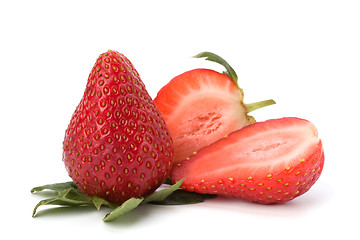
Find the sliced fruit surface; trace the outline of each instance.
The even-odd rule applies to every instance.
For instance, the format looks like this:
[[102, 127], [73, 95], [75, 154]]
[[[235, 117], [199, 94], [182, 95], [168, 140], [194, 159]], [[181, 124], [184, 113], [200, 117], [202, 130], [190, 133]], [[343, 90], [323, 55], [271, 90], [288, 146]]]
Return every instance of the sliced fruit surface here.
[[243, 91], [238, 85], [238, 79], [236, 73], [226, 61], [215, 54], [208, 52], [204, 52], [194, 56], [198, 58], [205, 57], [207, 60], [216, 62], [224, 66], [226, 70], [223, 74], [209, 69], [196, 69], [188, 71], [177, 76], [173, 79], [159, 91], [154, 101], [161, 113], [168, 127], [174, 143], [174, 156], [173, 163], [176, 164], [182, 162], [194, 152], [214, 142], [224, 136], [236, 130], [255, 122], [254, 118], [248, 115], [249, 112], [275, 103], [272, 99], [251, 104], [244, 104], [243, 99]]
[[189, 156], [195, 151], [214, 142], [235, 129], [238, 129], [251, 123], [251, 118], [246, 117], [246, 109], [242, 102], [243, 96], [229, 76], [212, 70], [204, 69], [196, 69], [184, 73], [174, 78], [170, 83], [160, 90], [154, 102], [161, 112], [169, 129], [170, 134], [173, 138], [175, 151], [174, 156], [174, 163], [177, 163]]
[[172, 180], [186, 179], [183, 183], [183, 190], [224, 195], [261, 203], [278, 203], [290, 200], [305, 193], [315, 182], [320, 176], [324, 162], [324, 155], [321, 141], [318, 136], [317, 130], [311, 122], [297, 118], [281, 118], [253, 124], [234, 132], [199, 151], [173, 169]]

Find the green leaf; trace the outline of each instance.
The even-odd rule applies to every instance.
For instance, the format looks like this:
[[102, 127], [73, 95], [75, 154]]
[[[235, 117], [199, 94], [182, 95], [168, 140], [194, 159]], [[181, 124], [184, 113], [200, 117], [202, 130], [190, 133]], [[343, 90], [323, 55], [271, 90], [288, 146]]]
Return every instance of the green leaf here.
[[143, 204], [153, 202], [160, 202], [167, 198], [167, 197], [180, 188], [181, 184], [184, 180], [185, 179], [182, 179], [175, 184], [171, 186], [168, 188], [155, 192], [149, 195], [144, 198], [132, 198], [123, 203], [122, 205], [116, 208], [111, 213], [107, 214], [103, 220], [106, 222], [111, 221], [118, 218], [128, 212], [134, 209], [140, 205], [141, 204]]
[[57, 183], [53, 184], [49, 184], [41, 186], [35, 187], [32, 190], [31, 188], [31, 193], [38, 192], [45, 190], [52, 190], [58, 192], [65, 190], [69, 188], [71, 188], [78, 189], [76, 185], [71, 181], [72, 182]]
[[253, 103], [249, 104], [244, 104], [246, 105], [247, 111], [248, 113], [261, 108], [271, 105], [276, 104], [276, 102], [274, 100], [270, 99], [268, 100], [266, 100]]
[[144, 198], [130, 198], [130, 199], [126, 201], [121, 205], [113, 210], [113, 211], [106, 215], [103, 221], [108, 222], [118, 218], [128, 212], [136, 208], [139, 204], [143, 202]]
[[189, 192], [182, 190], [178, 190], [169, 195], [168, 197], [161, 201], [154, 202], [150, 202], [150, 204], [163, 205], [181, 205], [194, 204], [203, 202], [208, 199], [216, 198], [217, 196], [218, 195], [206, 194], [202, 194], [194, 192]]
[[106, 200], [100, 197], [96, 196], [94, 197], [93, 197], [92, 201], [95, 207], [99, 210], [102, 205], [107, 206], [111, 208], [115, 208], [119, 206], [118, 205], [113, 203], [109, 202]]
[[[213, 194], [202, 194], [194, 192], [188, 192], [180, 189], [181, 183], [186, 179], [183, 179], [178, 182], [170, 187], [171, 188], [164, 189], [158, 192], [156, 192], [147, 197], [146, 197], [144, 202], [157, 205], [182, 205], [199, 203], [203, 202], [207, 199], [211, 199], [217, 197], [217, 195]], [[172, 184], [170, 179], [168, 179], [163, 183], [171, 185]], [[161, 194], [164, 193], [164, 194], [161, 198], [155, 199], [157, 198], [157, 194]]]
[[67, 202], [72, 205], [91, 204], [92, 204], [92, 199], [91, 197], [86, 195], [81, 192], [78, 191], [73, 188], [69, 188], [60, 192], [59, 193], [58, 197], [59, 199]]
[[37, 209], [41, 206], [46, 205], [54, 205], [71, 206], [75, 206], [92, 205], [93, 204], [92, 199], [92, 198], [78, 191], [73, 188], [69, 188], [58, 192], [58, 195], [55, 197], [43, 200], [40, 201], [35, 207], [33, 211], [33, 215], [31, 216], [35, 217]]
[[238, 82], [238, 78], [236, 73], [234, 70], [224, 59], [217, 55], [213, 53], [209, 52], [202, 52], [194, 56], [194, 58], [205, 58], [205, 60], [212, 61], [220, 64], [225, 67], [226, 71], [225, 70], [224, 74], [227, 74], [234, 82], [240, 91], [243, 92], [243, 90], [239, 87]]
[[32, 217], [35, 217], [37, 209], [41, 206], [44, 205], [65, 205], [65, 203], [64, 202], [59, 200], [56, 198], [51, 198], [43, 200], [42, 200], [35, 206], [33, 210]]
[[160, 202], [167, 198], [170, 195], [175, 191], [179, 189], [181, 185], [184, 180], [185, 179], [182, 179], [170, 187], [153, 193], [144, 198], [144, 203], [153, 202]]
[[169, 180], [164, 184], [171, 184], [168, 188], [161, 190], [140, 198], [131, 198], [119, 206], [100, 197], [91, 197], [85, 194], [72, 182], [58, 183], [45, 185], [33, 188], [31, 191], [32, 193], [39, 192], [46, 190], [54, 191], [56, 193], [54, 197], [42, 200], [37, 204], [33, 210], [33, 216], [34, 218], [39, 207], [47, 205], [72, 206], [94, 206], [99, 210], [103, 205], [115, 209], [104, 217], [105, 222], [111, 221], [121, 216], [142, 204], [148, 203], [162, 205], [177, 205], [197, 203], [202, 202], [206, 199], [213, 198], [213, 195], [206, 195], [195, 193], [190, 193], [179, 189], [184, 179], [183, 179], [172, 185]]

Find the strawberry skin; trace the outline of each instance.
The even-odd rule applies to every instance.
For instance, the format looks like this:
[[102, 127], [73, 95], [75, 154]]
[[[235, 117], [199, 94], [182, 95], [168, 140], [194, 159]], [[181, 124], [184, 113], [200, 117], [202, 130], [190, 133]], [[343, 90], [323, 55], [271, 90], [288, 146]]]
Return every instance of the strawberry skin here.
[[320, 176], [324, 163], [324, 155], [322, 143], [318, 136], [315, 126], [307, 120], [296, 118], [281, 118], [255, 123], [234, 132], [197, 152], [188, 159], [175, 167], [171, 173], [173, 182], [185, 177], [182, 186], [184, 190], [197, 192], [205, 194], [217, 194], [265, 204], [282, 203], [293, 199], [307, 192]]
[[120, 204], [130, 198], [146, 195], [154, 191], [165, 180], [172, 166], [172, 159], [173, 153], [172, 140], [166, 125], [159, 111], [154, 104], [132, 63], [122, 54], [115, 51], [109, 51], [100, 55], [90, 73], [84, 94], [72, 117], [65, 134], [63, 145], [63, 160], [69, 175], [77, 186], [85, 193], [91, 196], [98, 196], [114, 203]]

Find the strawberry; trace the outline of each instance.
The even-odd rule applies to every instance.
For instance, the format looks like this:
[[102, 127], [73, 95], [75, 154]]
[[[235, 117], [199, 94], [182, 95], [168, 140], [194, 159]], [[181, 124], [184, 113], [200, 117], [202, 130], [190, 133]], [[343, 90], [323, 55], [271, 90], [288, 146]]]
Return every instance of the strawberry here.
[[174, 157], [173, 161], [174, 165], [183, 161], [194, 152], [214, 142], [224, 136], [236, 130], [255, 122], [254, 118], [248, 115], [249, 112], [261, 107], [276, 103], [272, 100], [268, 100], [251, 104], [243, 104], [243, 90], [238, 86], [236, 73], [226, 61], [213, 53], [205, 52], [194, 57], [207, 57], [207, 60], [218, 62], [228, 70], [224, 73], [220, 73], [209, 69], [195, 69], [184, 73], [174, 78], [159, 91], [154, 101], [156, 105], [162, 114], [171, 134], [174, 144]]
[[324, 161], [324, 155], [322, 143], [318, 136], [315, 126], [307, 120], [296, 118], [281, 118], [252, 124], [234, 132], [199, 151], [173, 169], [171, 177], [174, 182], [185, 177], [182, 188], [188, 191], [194, 191], [200, 193], [218, 194], [265, 204], [280, 203], [288, 201], [305, 193], [317, 180], [322, 172]]
[[120, 204], [130, 198], [146, 195], [152, 192], [162, 184], [171, 169], [173, 152], [172, 141], [165, 123], [159, 111], [154, 104], [132, 63], [122, 54], [115, 51], [109, 51], [100, 55], [90, 73], [84, 94], [72, 117], [65, 134], [65, 138], [63, 142], [63, 160], [69, 175], [77, 186], [87, 195], [101, 197], [111, 202]]

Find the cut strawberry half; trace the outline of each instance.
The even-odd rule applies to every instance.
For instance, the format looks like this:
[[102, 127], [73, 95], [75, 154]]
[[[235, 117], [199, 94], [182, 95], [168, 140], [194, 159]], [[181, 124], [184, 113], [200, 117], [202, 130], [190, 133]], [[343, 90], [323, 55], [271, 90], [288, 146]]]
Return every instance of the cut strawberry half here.
[[185, 161], [174, 168], [171, 176], [174, 181], [186, 178], [182, 185], [184, 190], [202, 193], [224, 195], [265, 204], [285, 202], [303, 194], [311, 187], [320, 176], [324, 162], [324, 155], [321, 141], [314, 125], [306, 120], [295, 118], [282, 118], [253, 124], [235, 132], [202, 149]]
[[157, 97], [153, 100], [162, 114], [173, 140], [174, 148], [174, 157], [173, 161], [174, 165], [183, 161], [193, 153], [234, 131], [255, 122], [254, 118], [247, 114], [256, 109], [276, 103], [272, 99], [251, 104], [243, 104], [243, 90], [238, 86], [236, 73], [225, 60], [214, 54], [208, 52], [204, 52], [195, 57], [207, 57], [207, 60], [218, 62], [228, 70], [224, 73], [220, 73], [209, 69], [195, 69], [184, 73], [174, 78], [158, 92]]

